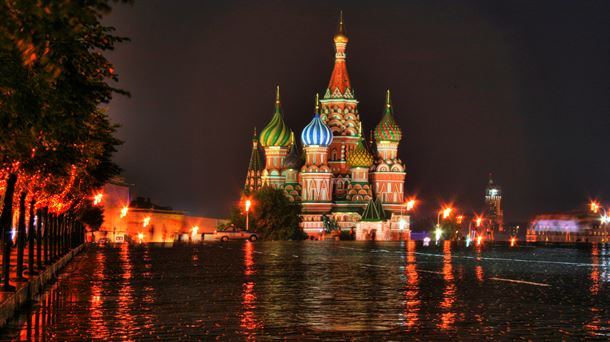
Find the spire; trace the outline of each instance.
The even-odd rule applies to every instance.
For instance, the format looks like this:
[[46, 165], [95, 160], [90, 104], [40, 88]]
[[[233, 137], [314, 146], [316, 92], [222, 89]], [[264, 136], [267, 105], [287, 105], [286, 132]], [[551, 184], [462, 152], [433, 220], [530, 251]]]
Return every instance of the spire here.
[[276, 92], [275, 107], [276, 111], [280, 111], [280, 88], [278, 84], [276, 87]]
[[261, 160], [260, 159], [257, 136], [255, 126], [252, 141], [252, 150], [247, 173], [245, 182], [244, 191], [245, 193], [249, 193], [255, 191], [259, 189], [261, 185], [261, 174], [263, 169]]
[[275, 108], [273, 116], [271, 120], [267, 125], [260, 133], [260, 143], [265, 148], [270, 146], [279, 147], [288, 147], [290, 142], [290, 133], [291, 131], [284, 122], [282, 117], [279, 84], [276, 89], [276, 93]]
[[340, 11], [340, 16], [337, 31], [333, 39], [335, 43], [347, 43], [349, 40], [347, 36], [346, 35], [344, 26], [343, 15], [342, 11]]
[[327, 91], [324, 98], [353, 98], [353, 91], [351, 87], [346, 66], [346, 46], [349, 40], [345, 33], [345, 30], [342, 11], [340, 15], [337, 33], [335, 34], [333, 39], [335, 46], [335, 63]]
[[319, 99], [319, 95], [320, 94], [316, 93], [315, 100], [315, 113], [318, 113], [319, 115], [319, 105], [320, 107]]
[[489, 174], [489, 185], [493, 185], [494, 183], [492, 176], [493, 176], [491, 171]]
[[390, 95], [390, 91], [388, 88], [386, 95], [386, 111], [392, 110], [391, 109], [391, 102]]
[[393, 116], [390, 95], [390, 90], [387, 90], [386, 97], [386, 101], [384, 109], [384, 114], [380, 122], [376, 127], [375, 134], [375, 138], [377, 142], [382, 141], [386, 141], [399, 142], [402, 137], [402, 133], [400, 128], [397, 124]]

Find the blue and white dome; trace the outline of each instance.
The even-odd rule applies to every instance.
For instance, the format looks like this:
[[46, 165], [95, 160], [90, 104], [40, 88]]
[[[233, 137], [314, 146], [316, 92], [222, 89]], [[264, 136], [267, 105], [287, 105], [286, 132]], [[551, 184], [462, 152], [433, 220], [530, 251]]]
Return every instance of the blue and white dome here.
[[333, 135], [331, 131], [322, 121], [318, 113], [316, 113], [313, 119], [303, 130], [301, 136], [302, 143], [306, 146], [316, 145], [323, 146], [328, 146], [332, 141]]

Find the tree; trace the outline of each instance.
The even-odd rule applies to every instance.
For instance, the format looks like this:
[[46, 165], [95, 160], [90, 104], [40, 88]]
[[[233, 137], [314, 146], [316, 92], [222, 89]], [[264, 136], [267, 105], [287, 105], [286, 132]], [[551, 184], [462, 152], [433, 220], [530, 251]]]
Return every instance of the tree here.
[[[285, 195], [283, 190], [269, 187], [264, 187], [252, 194], [252, 207], [249, 216], [250, 221], [249, 225], [251, 230], [258, 232], [263, 239], [274, 240], [296, 240], [305, 239], [306, 235], [300, 226], [301, 220], [301, 204], [298, 202], [291, 202]], [[230, 222], [236, 226], [241, 227], [245, 227], [245, 213], [241, 211], [241, 207], [233, 207], [231, 215]]]

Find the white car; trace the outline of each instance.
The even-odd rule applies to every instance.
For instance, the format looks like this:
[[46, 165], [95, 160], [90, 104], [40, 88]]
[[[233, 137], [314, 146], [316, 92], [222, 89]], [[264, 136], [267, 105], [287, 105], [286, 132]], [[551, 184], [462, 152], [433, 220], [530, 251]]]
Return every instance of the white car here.
[[229, 227], [221, 231], [215, 231], [213, 237], [214, 240], [226, 241], [231, 240], [244, 240], [246, 239], [252, 241], [256, 241], [258, 238], [258, 233], [246, 231], [235, 227]]

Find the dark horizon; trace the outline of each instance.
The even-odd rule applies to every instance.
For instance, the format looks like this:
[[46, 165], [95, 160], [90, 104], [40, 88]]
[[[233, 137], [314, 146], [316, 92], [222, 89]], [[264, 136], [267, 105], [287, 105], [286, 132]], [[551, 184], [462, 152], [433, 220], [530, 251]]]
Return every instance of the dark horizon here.
[[186, 1], [177, 6], [163, 1], [136, 1], [134, 5], [118, 5], [106, 22], [133, 41], [121, 45], [109, 56], [121, 76], [119, 86], [132, 92], [132, 98], [117, 96], [109, 106], [110, 116], [122, 126], [118, 136], [126, 141], [114, 159], [123, 167], [127, 182], [136, 184], [136, 195], [149, 197], [156, 203], [207, 216], [225, 217], [242, 189], [250, 152], [252, 127], [263, 128], [272, 116], [276, 83], [281, 86], [284, 119], [297, 136], [312, 117], [314, 93], [324, 91], [332, 70], [334, 54], [331, 38], [335, 31], [339, 12], [342, 8], [350, 41], [347, 47], [347, 65], [365, 131], [371, 130], [381, 117], [386, 89], [391, 89], [395, 116], [404, 133], [398, 154], [407, 166], [406, 194], [416, 194], [421, 203], [418, 213], [426, 216], [442, 202], [453, 202], [461, 211], [481, 210], [489, 171], [503, 190], [506, 222], [527, 220], [535, 213], [572, 210], [585, 205], [589, 199], [610, 200], [610, 185], [603, 176], [610, 174], [610, 160], [603, 158], [604, 147], [610, 146], [609, 130], [610, 29], [608, 1], [555, 1], [492, 3], [487, 1], [363, 2], [312, 3], [304, 1], [285, 3], [275, 1], [249, 2], [212, 2]]

